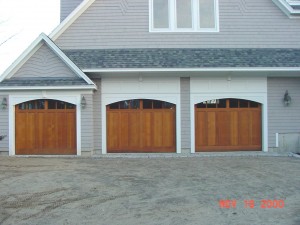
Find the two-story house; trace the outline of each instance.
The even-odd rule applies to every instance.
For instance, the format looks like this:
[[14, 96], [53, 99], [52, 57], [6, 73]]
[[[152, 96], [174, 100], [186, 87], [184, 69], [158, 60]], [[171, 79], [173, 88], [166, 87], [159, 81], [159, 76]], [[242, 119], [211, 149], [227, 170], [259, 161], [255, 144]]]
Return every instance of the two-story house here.
[[2, 75], [0, 81], [0, 115], [1, 135], [7, 135], [0, 143], [1, 154], [18, 155], [70, 154], [81, 155], [116, 153], [192, 153], [208, 151], [277, 151], [285, 143], [286, 133], [300, 133], [300, 1], [274, 0], [61, 0], [61, 24], [48, 36], [41, 34], [27, 49]]

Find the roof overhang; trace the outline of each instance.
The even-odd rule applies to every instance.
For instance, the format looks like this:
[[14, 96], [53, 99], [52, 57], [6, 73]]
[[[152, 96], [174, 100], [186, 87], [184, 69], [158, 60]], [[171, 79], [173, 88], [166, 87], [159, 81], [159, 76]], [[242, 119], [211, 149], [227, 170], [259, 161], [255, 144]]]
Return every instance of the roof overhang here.
[[86, 74], [92, 79], [104, 78], [115, 77], [137, 77], [141, 76], [146, 77], [155, 77], [159, 76], [168, 77], [198, 77], [207, 76], [212, 77], [227, 76], [248, 77], [246, 78], [255, 77], [300, 77], [300, 68], [250, 68], [252, 69], [246, 68], [192, 68], [188, 69], [184, 68], [168, 69], [159, 69], [153, 68], [155, 69], [113, 69], [109, 70], [105, 69], [97, 70], [85, 70]]
[[114, 68], [108, 69], [83, 69], [81, 70], [85, 73], [118, 73], [139, 72], [236, 72], [234, 71], [239, 72], [239, 71], [246, 72], [274, 72], [278, 71], [287, 72], [287, 71], [300, 72], [300, 67], [268, 67], [262, 68], [258, 67], [250, 68], [252, 67], [236, 68], [232, 67], [234, 68], [120, 68], [112, 69]]
[[289, 18], [300, 18], [300, 9], [298, 9], [298, 6], [300, 6], [300, 1], [286, 0], [272, 0]]
[[24, 90], [28, 91], [33, 90], [92, 90], [96, 89], [92, 86], [90, 85], [84, 85], [86, 86], [80, 85], [78, 86], [29, 86], [2, 86], [0, 87], [0, 91], [5, 91], [20, 90]]

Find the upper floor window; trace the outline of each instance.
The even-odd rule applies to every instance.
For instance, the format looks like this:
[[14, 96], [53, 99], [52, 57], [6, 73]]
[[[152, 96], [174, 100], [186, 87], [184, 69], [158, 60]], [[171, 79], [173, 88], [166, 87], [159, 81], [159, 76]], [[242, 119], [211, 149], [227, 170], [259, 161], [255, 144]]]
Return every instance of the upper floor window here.
[[150, 0], [150, 31], [157, 32], [217, 32], [219, 29], [218, 22], [218, 0]]

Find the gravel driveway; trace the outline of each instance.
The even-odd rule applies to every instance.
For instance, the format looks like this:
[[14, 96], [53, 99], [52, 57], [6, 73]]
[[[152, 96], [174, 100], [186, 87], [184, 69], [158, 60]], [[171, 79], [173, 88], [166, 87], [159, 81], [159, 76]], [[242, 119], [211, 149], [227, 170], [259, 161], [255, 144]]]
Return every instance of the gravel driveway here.
[[300, 159], [291, 157], [212, 157], [172, 158], [38, 158], [26, 158], [0, 157], [0, 224], [31, 224], [72, 224], [139, 225], [158, 224], [182, 225], [186, 224], [217, 225], [300, 225]]

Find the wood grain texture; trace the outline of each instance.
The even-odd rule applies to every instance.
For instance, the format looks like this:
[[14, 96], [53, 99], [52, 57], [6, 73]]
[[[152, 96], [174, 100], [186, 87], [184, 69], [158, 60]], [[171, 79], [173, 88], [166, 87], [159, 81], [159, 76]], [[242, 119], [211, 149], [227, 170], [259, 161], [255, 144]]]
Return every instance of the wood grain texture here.
[[175, 107], [172, 109], [114, 109], [113, 110], [107, 109], [107, 149], [108, 153], [135, 153], [167, 152], [176, 152], [176, 140], [175, 136], [176, 132], [176, 126], [175, 117], [176, 111]]
[[195, 143], [197, 152], [206, 151], [243, 151], [245, 150], [254, 151], [262, 149], [262, 136], [261, 111], [261, 107], [255, 108], [229, 108], [229, 104], [227, 102], [227, 108], [195, 108], [195, 134], [196, 138]]
[[76, 109], [63, 109], [47, 110], [49, 109], [20, 110], [16, 105], [16, 118], [15, 122], [16, 138], [16, 155], [74, 155], [76, 154]]

